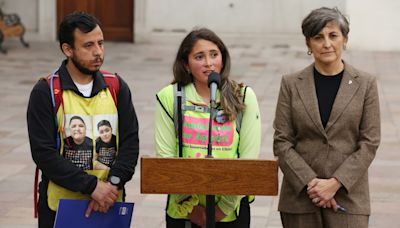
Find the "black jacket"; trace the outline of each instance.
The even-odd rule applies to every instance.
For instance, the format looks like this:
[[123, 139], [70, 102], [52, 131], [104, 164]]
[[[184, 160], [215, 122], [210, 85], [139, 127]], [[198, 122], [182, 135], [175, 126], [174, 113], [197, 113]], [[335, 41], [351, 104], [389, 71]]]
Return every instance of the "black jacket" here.
[[[73, 191], [89, 194], [93, 192], [97, 184], [97, 178], [86, 173], [61, 156], [59, 151], [56, 148], [56, 136], [57, 132], [55, 124], [55, 114], [52, 107], [50, 90], [46, 80], [40, 80], [34, 87], [31, 93], [27, 113], [27, 117], [28, 129], [32, 158], [42, 172], [42, 182], [40, 186], [40, 194], [47, 197], [47, 191], [48, 181], [51, 180], [58, 185]], [[120, 87], [117, 99], [119, 138], [119, 151], [115, 163], [110, 170], [110, 176], [112, 175], [120, 177], [122, 186], [132, 178], [137, 161], [139, 153], [138, 123], [135, 111], [132, 102], [131, 93], [127, 84], [118, 76]], [[60, 85], [63, 91], [68, 90], [72, 90], [78, 95], [83, 96], [78, 90], [66, 68], [66, 59], [59, 68]], [[91, 97], [95, 96], [99, 92], [108, 86], [99, 71], [94, 77], [93, 87]]]

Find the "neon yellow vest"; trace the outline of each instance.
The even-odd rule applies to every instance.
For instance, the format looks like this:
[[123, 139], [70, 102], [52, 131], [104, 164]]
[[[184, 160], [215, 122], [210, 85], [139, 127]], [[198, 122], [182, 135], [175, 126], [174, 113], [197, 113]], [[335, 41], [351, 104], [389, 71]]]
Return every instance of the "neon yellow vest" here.
[[[210, 114], [204, 110], [209, 107], [193, 103], [186, 98], [184, 103], [183, 120], [182, 130], [183, 134], [183, 151], [182, 156], [186, 158], [205, 158], [207, 154], [208, 132], [209, 120]], [[214, 158], [238, 158], [239, 135], [236, 129], [236, 121], [228, 121], [224, 123], [218, 123], [214, 118], [212, 125], [212, 154]], [[177, 219], [187, 219], [187, 217], [179, 214], [176, 210], [176, 206], [179, 196], [175, 195], [169, 195], [167, 205], [167, 214], [171, 217]], [[236, 220], [240, 207], [240, 203], [236, 210], [235, 210], [224, 218], [221, 222], [230, 222]], [[205, 195], [197, 195], [199, 204], [205, 207], [206, 203], [206, 199]], [[171, 99], [174, 99], [173, 90], [168, 90], [172, 93], [166, 96]], [[221, 196], [215, 196], [216, 204], [221, 198]], [[178, 137], [177, 139], [177, 146], [176, 151], [179, 151]]]
[[[61, 141], [60, 154], [72, 162], [82, 163], [89, 162], [90, 169], [84, 171], [91, 175], [97, 176], [99, 180], [104, 180], [108, 177], [109, 169], [99, 169], [100, 164], [97, 160], [97, 154], [95, 150], [96, 146], [96, 138], [101, 137], [97, 126], [100, 121], [105, 120], [110, 121], [112, 128], [112, 132], [116, 137], [116, 145], [118, 145], [118, 115], [116, 106], [108, 87], [98, 93], [96, 96], [89, 98], [85, 98], [78, 95], [74, 92], [70, 90], [64, 90], [62, 94], [63, 98], [63, 102], [57, 112], [58, 126], [60, 126], [60, 135]], [[92, 146], [91, 159], [88, 161], [87, 156], [79, 156], [85, 153], [77, 149], [77, 155], [66, 157], [64, 153], [72, 142], [71, 143], [72, 126], [70, 126], [70, 119], [77, 116], [84, 120], [84, 124], [86, 128], [85, 136], [91, 139]], [[55, 211], [57, 210], [59, 201], [61, 199], [90, 199], [90, 195], [83, 194], [79, 192], [74, 192], [60, 186], [51, 181], [50, 180], [48, 188], [48, 204], [50, 208]], [[119, 193], [118, 201], [122, 201], [122, 190]], [[86, 150], [86, 155], [89, 153]]]

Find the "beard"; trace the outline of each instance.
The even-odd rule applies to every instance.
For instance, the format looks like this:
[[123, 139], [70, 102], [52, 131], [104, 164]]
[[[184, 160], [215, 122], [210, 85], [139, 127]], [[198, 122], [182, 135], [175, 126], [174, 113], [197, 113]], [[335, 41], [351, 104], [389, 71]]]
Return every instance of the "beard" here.
[[77, 59], [75, 55], [73, 55], [71, 59], [72, 62], [79, 71], [84, 74], [88, 75], [92, 75], [96, 74], [99, 70], [99, 69], [94, 70], [90, 70], [90, 69], [82, 65], [78, 59]]

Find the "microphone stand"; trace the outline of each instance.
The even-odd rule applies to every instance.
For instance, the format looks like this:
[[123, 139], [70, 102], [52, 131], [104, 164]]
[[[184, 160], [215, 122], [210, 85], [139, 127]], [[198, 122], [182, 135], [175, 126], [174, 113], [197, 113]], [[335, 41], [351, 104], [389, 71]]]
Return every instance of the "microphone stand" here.
[[[215, 228], [216, 224], [215, 223], [215, 196], [213, 195], [206, 195], [206, 228]], [[212, 133], [212, 122], [214, 118], [214, 115], [216, 107], [216, 102], [212, 100], [210, 100], [210, 112], [208, 138], [207, 159], [211, 159], [213, 158], [212, 153], [212, 143], [211, 139]]]

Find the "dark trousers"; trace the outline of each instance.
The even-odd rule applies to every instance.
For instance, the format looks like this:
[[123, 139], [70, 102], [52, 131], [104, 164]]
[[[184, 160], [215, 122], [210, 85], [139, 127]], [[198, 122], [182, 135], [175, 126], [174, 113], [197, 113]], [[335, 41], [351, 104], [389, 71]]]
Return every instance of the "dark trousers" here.
[[[216, 228], [249, 228], [250, 226], [250, 208], [249, 204], [248, 199], [249, 198], [245, 197], [241, 200], [240, 210], [237, 219], [231, 222], [217, 222], [216, 224]], [[169, 217], [171, 216], [166, 215], [166, 227], [169, 228], [185, 228], [185, 223], [189, 221], [185, 219], [176, 219]], [[194, 224], [189, 222], [191, 224], [191, 228], [200, 228], [200, 227]]]
[[[39, 190], [38, 211], [38, 227], [41, 228], [53, 228], [55, 220], [56, 212], [50, 209], [48, 205], [47, 198], [48, 180], [46, 177], [42, 176], [42, 180], [39, 184]], [[125, 189], [123, 187], [123, 195], [122, 200], [125, 201], [126, 193], [125, 194]]]
[[38, 227], [41, 228], [53, 228], [55, 219], [56, 212], [51, 210], [48, 206], [47, 199], [47, 197], [43, 197], [43, 195], [39, 195], [38, 208]]
[[345, 228], [368, 228], [369, 215], [360, 215], [344, 213], [339, 212], [335, 212], [331, 209], [325, 208], [327, 209], [321, 209], [314, 213], [298, 214], [285, 213], [281, 212], [281, 218], [282, 224], [284, 228], [338, 228], [336, 227]]

